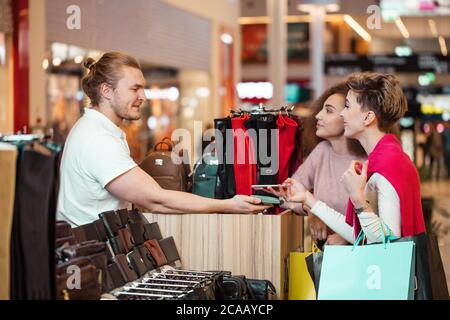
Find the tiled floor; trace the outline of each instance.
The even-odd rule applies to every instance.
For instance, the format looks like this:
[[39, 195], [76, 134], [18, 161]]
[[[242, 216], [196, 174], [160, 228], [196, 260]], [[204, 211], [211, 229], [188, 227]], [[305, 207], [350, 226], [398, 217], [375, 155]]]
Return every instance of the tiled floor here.
[[442, 258], [446, 274], [447, 282], [450, 292], [450, 180], [439, 180], [441, 181], [424, 182], [421, 186], [422, 197], [430, 197], [434, 199], [435, 203], [432, 218], [432, 223], [436, 226], [438, 226], [437, 231], [438, 239]]

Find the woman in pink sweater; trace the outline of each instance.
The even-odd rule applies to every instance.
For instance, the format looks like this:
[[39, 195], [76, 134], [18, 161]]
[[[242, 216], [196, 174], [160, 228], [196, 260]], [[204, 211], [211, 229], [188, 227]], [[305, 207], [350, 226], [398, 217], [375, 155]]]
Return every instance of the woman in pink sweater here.
[[[316, 135], [322, 141], [318, 143], [303, 163], [294, 174], [292, 178], [300, 182], [308, 190], [312, 191], [316, 199], [320, 199], [338, 212], [345, 212], [348, 202], [348, 194], [339, 181], [342, 175], [353, 160], [365, 161], [366, 155], [358, 141], [347, 139], [344, 135], [344, 123], [340, 113], [344, 108], [346, 95], [349, 89], [344, 82], [327, 89], [315, 102], [313, 106], [316, 123]], [[312, 238], [316, 241], [321, 242], [326, 241], [327, 244], [347, 244], [345, 240], [337, 234], [332, 232], [319, 218], [310, 213], [307, 207], [303, 207], [299, 204], [286, 202], [282, 207], [291, 209], [302, 214], [304, 208], [309, 212], [308, 222]], [[315, 139], [309, 135], [305, 137], [310, 141]], [[272, 189], [269, 191], [279, 196], [278, 192]], [[305, 134], [310, 135], [310, 131]]]

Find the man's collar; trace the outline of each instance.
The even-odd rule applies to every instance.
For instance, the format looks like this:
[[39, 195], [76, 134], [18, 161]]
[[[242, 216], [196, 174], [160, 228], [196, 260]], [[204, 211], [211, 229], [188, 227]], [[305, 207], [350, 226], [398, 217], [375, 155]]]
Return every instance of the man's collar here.
[[105, 115], [91, 107], [84, 108], [85, 112], [85, 116], [100, 121], [105, 128], [110, 132], [116, 136], [123, 139], [125, 138], [124, 132], [108, 118]]

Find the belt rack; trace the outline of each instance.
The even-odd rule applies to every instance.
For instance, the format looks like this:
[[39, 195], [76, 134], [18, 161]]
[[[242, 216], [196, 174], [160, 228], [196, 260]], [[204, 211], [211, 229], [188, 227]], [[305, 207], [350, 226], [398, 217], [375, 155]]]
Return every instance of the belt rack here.
[[218, 276], [221, 272], [206, 272], [186, 270], [167, 269], [160, 272], [152, 273], [150, 277], [145, 277], [130, 283], [112, 294], [120, 300], [177, 300], [181, 299], [186, 300], [200, 298], [207, 299], [208, 295], [207, 292], [213, 290], [214, 278]]

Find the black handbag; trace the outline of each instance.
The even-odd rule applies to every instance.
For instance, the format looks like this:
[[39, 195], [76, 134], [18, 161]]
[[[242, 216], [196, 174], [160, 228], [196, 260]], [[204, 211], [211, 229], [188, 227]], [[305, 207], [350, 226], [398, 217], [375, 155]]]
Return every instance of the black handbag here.
[[270, 281], [266, 280], [250, 279], [246, 279], [246, 284], [247, 282], [249, 300], [269, 300], [269, 296], [276, 296], [276, 290], [274, 286]]
[[248, 300], [249, 298], [248, 290], [246, 281], [245, 276], [223, 276], [222, 286], [224, 293], [224, 300]]
[[404, 237], [393, 241], [413, 241], [415, 244], [415, 252], [416, 259], [415, 274], [417, 282], [414, 299], [417, 300], [447, 300], [449, 297], [445, 273], [442, 262], [436, 237], [432, 235], [423, 233], [414, 236]]

